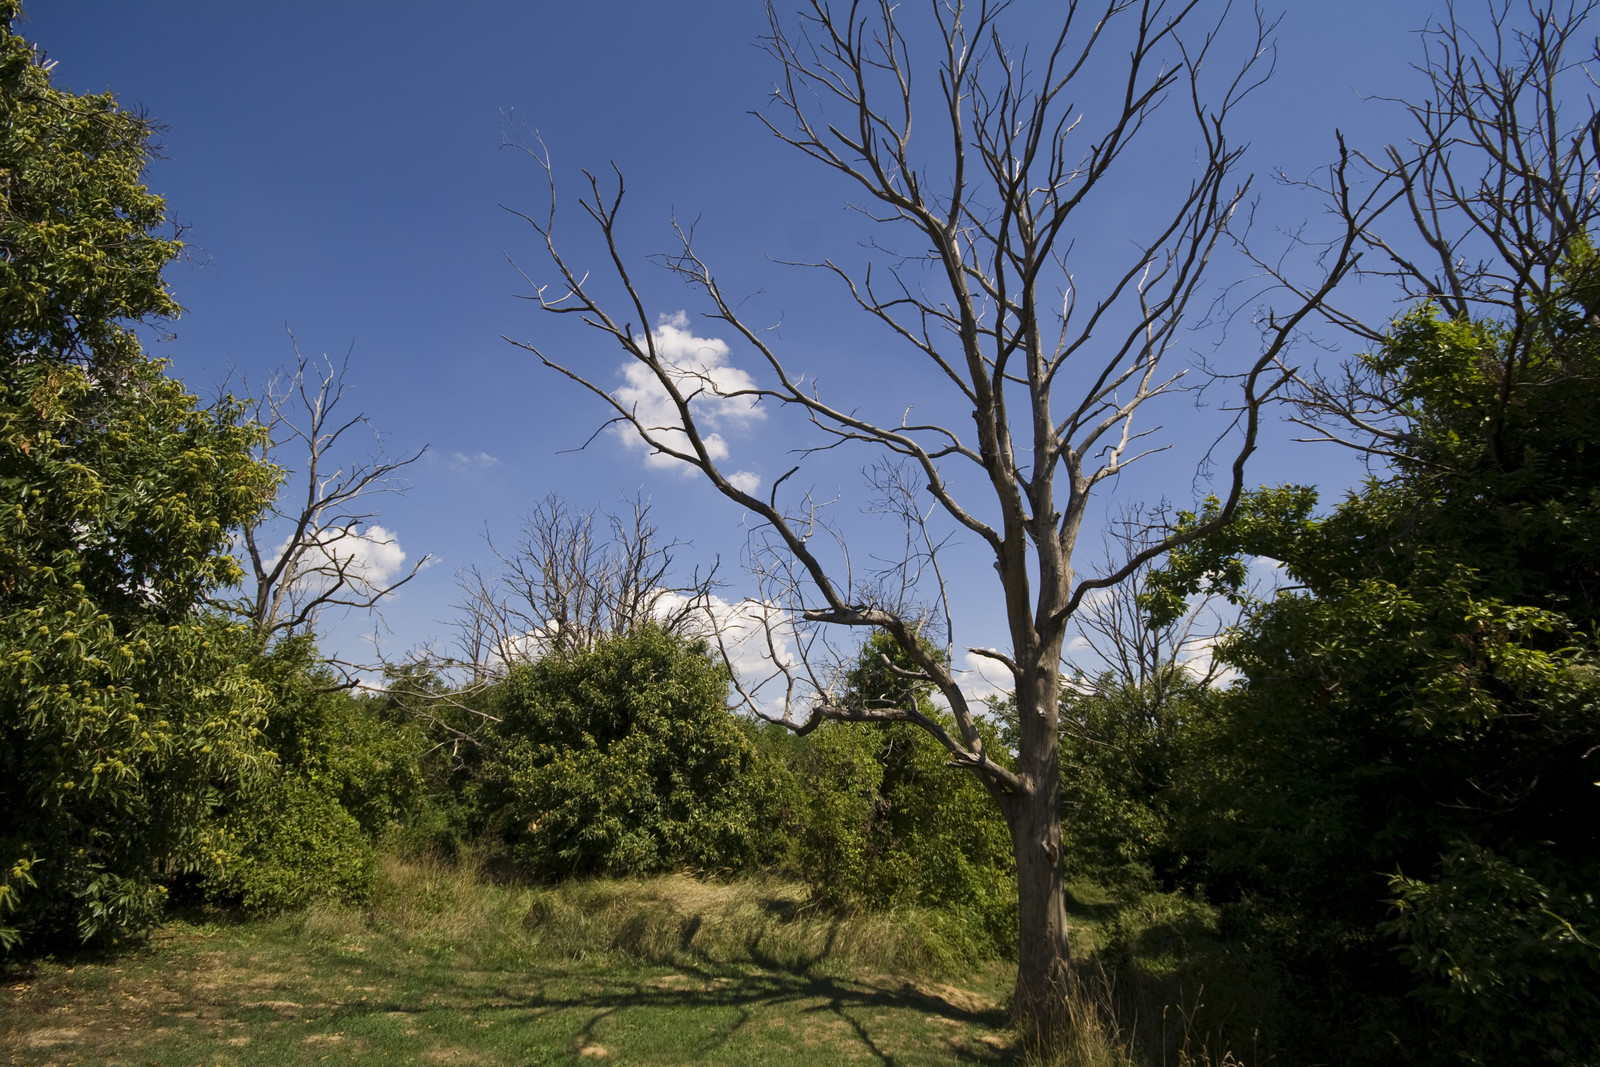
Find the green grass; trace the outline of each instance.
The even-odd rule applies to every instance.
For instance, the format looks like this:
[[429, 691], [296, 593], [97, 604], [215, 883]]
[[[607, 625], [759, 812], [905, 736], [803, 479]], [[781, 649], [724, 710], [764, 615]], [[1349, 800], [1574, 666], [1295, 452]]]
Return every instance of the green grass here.
[[1218, 934], [1216, 910], [1175, 895], [1076, 885], [1069, 896], [1080, 981], [1066, 1008], [1074, 1025], [1048, 1056], [1025, 1046], [1008, 1026], [1006, 1008], [1015, 963], [970, 958], [970, 940], [947, 914], [914, 911], [837, 917], [808, 907], [804, 887], [772, 878], [710, 883], [686, 876], [573, 882], [549, 888], [496, 885], [461, 867], [389, 858], [369, 907], [324, 907], [260, 920], [196, 913], [115, 954], [35, 963], [0, 980], [0, 1055], [10, 1064], [268, 1065], [328, 1062], [343, 1064], [784, 1064], [1018, 1064], [1024, 1067], [1222, 1067], [1256, 1059], [1253, 1020], [1271, 1012], [1272, 981]]
[[542, 890], [488, 885], [444, 866], [391, 863], [370, 909], [322, 908], [262, 921], [175, 921], [140, 947], [102, 958], [39, 963], [7, 977], [0, 1006], [0, 1049], [12, 1064], [510, 1064], [620, 1063], [675, 1064], [1006, 1063], [1015, 1058], [1002, 1004], [1012, 969], [997, 960], [975, 967], [952, 956], [914, 916], [832, 918], [806, 912], [799, 890], [780, 882], [702, 883], [682, 876], [631, 882], [593, 882]]

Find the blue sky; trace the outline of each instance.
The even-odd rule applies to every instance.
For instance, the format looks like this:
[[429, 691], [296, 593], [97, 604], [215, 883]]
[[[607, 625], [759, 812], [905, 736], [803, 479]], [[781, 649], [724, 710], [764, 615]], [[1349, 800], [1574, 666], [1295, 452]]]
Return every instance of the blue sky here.
[[[737, 596], [744, 518], [704, 484], [650, 464], [609, 434], [574, 452], [604, 419], [603, 409], [502, 336], [544, 343], [613, 382], [620, 357], [540, 316], [511, 260], [536, 277], [549, 275], [527, 226], [504, 208], [543, 209], [542, 174], [502, 139], [519, 123], [543, 136], [570, 198], [578, 168], [618, 166], [629, 179], [629, 256], [669, 248], [668, 218], [699, 219], [700, 247], [729, 289], [749, 296], [754, 317], [776, 324], [794, 362], [862, 397], [895, 403], [916, 392], [877, 334], [861, 327], [821, 275], [774, 262], [858, 255], [865, 230], [844, 187], [774, 140], [748, 112], [763, 106], [776, 70], [756, 45], [766, 23], [759, 3], [239, 3], [102, 0], [33, 0], [19, 29], [57, 60], [56, 82], [77, 92], [111, 90], [165, 124], [164, 153], [147, 178], [185, 229], [191, 255], [167, 275], [185, 311], [170, 342], [154, 346], [197, 393], [211, 394], [230, 374], [261, 382], [290, 357], [289, 329], [308, 352], [350, 357], [350, 407], [367, 412], [394, 455], [430, 446], [410, 472], [410, 493], [381, 500], [382, 520], [409, 557], [436, 560], [387, 607], [386, 651], [449, 637], [457, 568], [488, 561], [483, 532], [511, 542], [520, 517], [551, 491], [578, 507], [613, 507], [638, 491], [651, 498], [665, 536], [692, 543], [694, 559], [720, 558]], [[1401, 135], [1394, 106], [1362, 97], [1414, 92], [1419, 27], [1436, 4], [1337, 0], [1293, 5], [1278, 30], [1278, 76], [1241, 111], [1235, 135], [1248, 141], [1265, 220], [1286, 225], [1317, 213], [1318, 204], [1265, 179], [1278, 168], [1300, 176], [1332, 157], [1335, 128], [1372, 147]], [[1179, 406], [1162, 414], [1174, 450], [1123, 476], [1108, 498], [1189, 503], [1197, 487], [1192, 466], [1217, 413]], [[1353, 484], [1361, 468], [1325, 446], [1295, 445], [1276, 427], [1250, 480], [1319, 482], [1331, 495]], [[1154, 143], [1096, 217], [1108, 231], [1143, 217], [1169, 156], [1175, 169], [1192, 160], [1193, 139]], [[990, 564], [968, 546], [958, 565], [959, 643], [1001, 645]], [[769, 482], [796, 441], [774, 421], [729, 429], [730, 444]], [[823, 465], [809, 475], [820, 495], [841, 494], [841, 515], [856, 514], [859, 458]], [[690, 311], [689, 329], [709, 338], [689, 292], [653, 276], [647, 284], [659, 314]], [[366, 619], [344, 619], [331, 643], [358, 656]], [[1018, 12], [1037, 28], [1058, 5], [1028, 2]], [[1195, 354], [1230, 356], [1197, 333]], [[569, 210], [560, 223], [577, 240], [579, 218]], [[1361, 294], [1383, 316], [1388, 294]], [[1084, 563], [1099, 555], [1090, 536]]]

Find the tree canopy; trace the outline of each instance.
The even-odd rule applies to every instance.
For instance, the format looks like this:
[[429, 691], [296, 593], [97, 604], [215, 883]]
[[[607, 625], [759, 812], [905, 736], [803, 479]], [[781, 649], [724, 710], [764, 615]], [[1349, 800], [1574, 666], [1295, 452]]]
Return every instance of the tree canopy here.
[[[1383, 346], [1363, 359], [1389, 386], [1403, 423], [1385, 438], [1394, 466], [1318, 518], [1313, 490], [1292, 487], [1255, 493], [1232, 531], [1174, 556], [1155, 606], [1169, 611], [1207, 582], [1239, 595], [1242, 554], [1282, 560], [1290, 584], [1268, 599], [1251, 603], [1247, 621], [1218, 651], [1245, 679], [1221, 704], [1216, 731], [1199, 749], [1193, 846], [1206, 852], [1204, 879], [1222, 898], [1247, 896], [1301, 918], [1305, 973], [1320, 971], [1326, 984], [1407, 993], [1440, 1013], [1456, 1050], [1475, 1062], [1529, 1061], [1600, 1040], [1600, 912], [1591, 889], [1600, 875], [1600, 797], [1593, 762], [1600, 745], [1600, 648], [1596, 636], [1596, 520], [1600, 518], [1600, 319], [1595, 316], [1600, 257], [1582, 241], [1567, 252], [1556, 288], [1513, 333], [1495, 322], [1448, 319], [1427, 303], [1398, 319]], [[1366, 1055], [1394, 1055], [1377, 1040], [1387, 1011], [1372, 1013]]]
[[114, 936], [141, 929], [159, 912], [158, 872], [175, 861], [198, 862], [208, 789], [244, 773], [252, 760], [262, 696], [233, 655], [237, 632], [196, 610], [200, 598], [240, 577], [229, 547], [230, 532], [257, 513], [276, 484], [276, 471], [251, 456], [257, 430], [241, 424], [231, 402], [205, 409], [155, 362], [143, 356], [133, 329], [139, 321], [177, 311], [159, 275], [178, 247], [163, 235], [163, 204], [141, 184], [151, 126], [106, 96], [79, 97], [54, 89], [38, 52], [9, 30], [17, 5], [0, 4], [0, 175], [4, 195], [0, 303], [5, 329], [0, 365], [0, 804], [0, 942]]

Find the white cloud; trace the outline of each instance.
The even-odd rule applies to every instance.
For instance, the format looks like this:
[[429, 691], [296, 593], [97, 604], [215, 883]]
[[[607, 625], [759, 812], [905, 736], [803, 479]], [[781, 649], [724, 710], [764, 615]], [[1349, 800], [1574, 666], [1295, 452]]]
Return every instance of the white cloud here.
[[[748, 598], [731, 603], [713, 594], [704, 608], [703, 631], [714, 647], [719, 644], [740, 684], [765, 714], [780, 715], [785, 691], [781, 668], [796, 667], [799, 662], [783, 612], [776, 604]], [[663, 618], [681, 609], [685, 601], [680, 594], [667, 594], [655, 603], [655, 612]]]
[[997, 660], [977, 654], [969, 650], [964, 652], [956, 668], [956, 675], [962, 682], [964, 690], [970, 699], [981, 701], [1009, 694], [1016, 686], [1010, 671]]
[[1215, 649], [1218, 638], [1214, 636], [1194, 641], [1184, 649], [1178, 665], [1196, 679], [1210, 678], [1213, 686], [1226, 687], [1241, 676], [1233, 668], [1217, 664], [1214, 657]]
[[[742, 429], [767, 417], [753, 396], [728, 395], [755, 388], [753, 377], [728, 363], [729, 346], [720, 339], [696, 337], [690, 329], [686, 312], [680, 311], [670, 316], [663, 315], [648, 339], [677, 388], [686, 396], [710, 459], [720, 462], [729, 456], [728, 444], [719, 430]], [[642, 426], [666, 446], [686, 452], [691, 451], [677, 408], [652, 369], [642, 363], [632, 360], [620, 369], [625, 383], [612, 394], [617, 401], [634, 414]], [[617, 423], [611, 428], [627, 447], [644, 449], [650, 466], [679, 469], [687, 473], [692, 469], [674, 458], [650, 448], [631, 425]], [[759, 484], [759, 477], [748, 471], [739, 471], [729, 481], [748, 492]], [[643, 347], [648, 341], [641, 335], [635, 339]]]
[[738, 489], [752, 495], [761, 485], [761, 478], [755, 473], [748, 471], [738, 471], [728, 476], [728, 481]]
[[[363, 528], [325, 529], [312, 535], [310, 544], [299, 563], [296, 585], [307, 590], [320, 591], [329, 587], [340, 572], [344, 573], [347, 584], [359, 589], [377, 590], [401, 572], [407, 557], [395, 534], [381, 525], [373, 524]], [[289, 547], [287, 537], [272, 556], [274, 561]]]
[[457, 451], [449, 454], [451, 465], [465, 469], [485, 469], [497, 465], [499, 461], [497, 457], [482, 451], [467, 453]]
[[329, 547], [329, 556], [346, 560], [352, 564], [352, 573], [362, 582], [369, 585], [382, 585], [399, 573], [407, 557], [394, 533], [380, 525], [374, 524], [362, 529], [353, 530], [350, 535], [333, 542]]

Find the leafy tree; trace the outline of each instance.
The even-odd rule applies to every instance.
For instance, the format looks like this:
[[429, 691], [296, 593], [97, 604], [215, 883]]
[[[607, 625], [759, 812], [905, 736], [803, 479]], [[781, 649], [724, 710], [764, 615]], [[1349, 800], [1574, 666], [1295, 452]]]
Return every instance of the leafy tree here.
[[1195, 722], [1203, 717], [1218, 694], [1180, 667], [1173, 667], [1164, 678], [1134, 684], [1110, 674], [1097, 678], [1091, 686], [1069, 687], [1062, 695], [1061, 737], [1063, 833], [1070, 846], [1068, 873], [1109, 883], [1158, 881], [1170, 885], [1183, 871], [1186, 859], [1172, 832], [1176, 784]]
[[590, 647], [513, 667], [492, 695], [497, 722], [483, 765], [484, 795], [508, 832], [517, 862], [545, 879], [590, 873], [633, 874], [687, 866], [710, 870], [743, 868], [770, 860], [775, 855], [777, 815], [776, 768], [763, 759], [742, 724], [727, 710], [728, 675], [703, 644], [649, 626], [597, 639]]
[[237, 630], [192, 610], [199, 595], [237, 580], [237, 565], [227, 551], [229, 530], [260, 507], [274, 474], [251, 460], [252, 431], [236, 424], [229, 410], [205, 411], [153, 362], [131, 362], [110, 387], [76, 367], [34, 362], [0, 369], [0, 710], [0, 805], [7, 813], [0, 840], [7, 942], [116, 936], [140, 929], [158, 914], [160, 870], [197, 847], [212, 785], [237, 778], [258, 755], [257, 734], [267, 695], [246, 669]]
[[39, 359], [80, 364], [102, 372], [139, 357], [140, 348], [130, 323], [176, 315], [178, 308], [162, 280], [161, 269], [179, 253], [182, 244], [162, 232], [166, 225], [164, 200], [146, 190], [141, 178], [156, 127], [144, 116], [121, 110], [112, 94], [73, 95], [54, 88], [49, 80], [52, 64], [10, 27], [20, 14], [20, 0], [0, 0], [0, 249], [0, 352], [6, 365]]
[[[1208, 582], [1236, 590], [1242, 552], [1281, 559], [1296, 586], [1258, 605], [1219, 653], [1247, 679], [1225, 702], [1210, 745], [1198, 755], [1195, 838], [1206, 846], [1212, 890], [1256, 899], [1274, 913], [1295, 916], [1279, 946], [1351, 1001], [1371, 1008], [1374, 994], [1408, 992], [1439, 1015], [1419, 1049], [1476, 1062], [1566, 1062], [1600, 1048], [1600, 912], [1591, 889], [1600, 875], [1600, 803], [1591, 756], [1600, 744], [1600, 655], [1595, 532], [1600, 503], [1600, 256], [1578, 241], [1558, 272], [1559, 285], [1517, 329], [1443, 318], [1428, 304], [1402, 317], [1366, 366], [1388, 383], [1406, 422], [1387, 439], [1394, 467], [1318, 519], [1311, 491], [1292, 488], [1256, 493], [1233, 532], [1174, 557], [1163, 604]], [[1380, 1061], [1399, 1052], [1371, 1032], [1362, 1053]], [[1375, 1013], [1393, 1029], [1394, 1011]]]
[[0, 2], [0, 250], [0, 672], [0, 944], [29, 951], [59, 941], [113, 938], [140, 930], [155, 918], [162, 899], [158, 876], [172, 864], [197, 861], [212, 787], [239, 778], [259, 756], [255, 740], [265, 694], [238, 657], [239, 632], [194, 610], [202, 595], [235, 582], [240, 571], [227, 550], [230, 531], [257, 513], [275, 484], [275, 472], [251, 459], [257, 431], [241, 424], [231, 401], [206, 410], [139, 351], [132, 324], [176, 311], [159, 275], [179, 246], [161, 234], [162, 203], [141, 185], [151, 125], [119, 109], [110, 95], [75, 97], [50, 87], [48, 65], [10, 28], [19, 8]]

